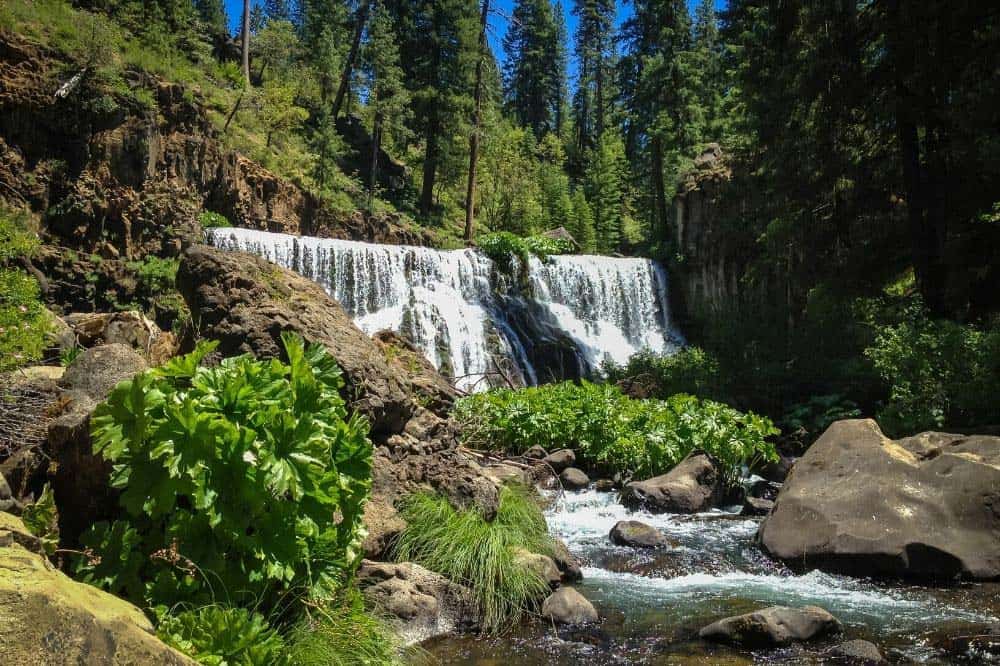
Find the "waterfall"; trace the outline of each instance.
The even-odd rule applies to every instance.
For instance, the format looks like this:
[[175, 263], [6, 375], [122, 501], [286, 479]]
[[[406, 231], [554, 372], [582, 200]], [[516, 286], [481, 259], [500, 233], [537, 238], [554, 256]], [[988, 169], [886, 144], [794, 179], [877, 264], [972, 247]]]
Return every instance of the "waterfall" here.
[[545, 261], [532, 257], [525, 268], [516, 262], [509, 274], [476, 249], [444, 251], [420, 247], [305, 237], [235, 228], [206, 229], [207, 241], [218, 248], [250, 252], [316, 281], [341, 304], [362, 330], [369, 334], [388, 328], [408, 336], [436, 368], [455, 379], [460, 389], [485, 389], [499, 364], [519, 382], [530, 385], [551, 379], [588, 376], [597, 370], [605, 357], [621, 364], [641, 348], [663, 353], [673, 351], [682, 341], [672, 326], [666, 294], [667, 276], [661, 266], [649, 260], [587, 256], [554, 256]]

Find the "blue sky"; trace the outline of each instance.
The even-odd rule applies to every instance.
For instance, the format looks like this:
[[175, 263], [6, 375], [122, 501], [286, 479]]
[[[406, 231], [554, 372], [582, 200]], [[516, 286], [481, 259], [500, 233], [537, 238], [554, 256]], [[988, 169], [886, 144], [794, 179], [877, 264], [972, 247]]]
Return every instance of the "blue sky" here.
[[[502, 47], [502, 40], [507, 28], [507, 22], [504, 16], [510, 15], [515, 0], [491, 0], [491, 4], [499, 11], [491, 17], [489, 39], [494, 52], [502, 63], [505, 58]], [[236, 30], [241, 16], [242, 8], [242, 0], [225, 0], [227, 12], [231, 26]], [[570, 10], [572, 6], [572, 0], [557, 0], [564, 10], [571, 42], [569, 47], [572, 54], [572, 36], [575, 32], [577, 20]], [[618, 1], [618, 25], [626, 20], [631, 13], [632, 7], [631, 2]], [[693, 16], [698, 0], [687, 0]], [[574, 78], [576, 71], [575, 62], [570, 61], [570, 77]], [[726, 0], [715, 0], [717, 9], [725, 8]], [[263, 4], [263, 1], [251, 0], [256, 4]]]

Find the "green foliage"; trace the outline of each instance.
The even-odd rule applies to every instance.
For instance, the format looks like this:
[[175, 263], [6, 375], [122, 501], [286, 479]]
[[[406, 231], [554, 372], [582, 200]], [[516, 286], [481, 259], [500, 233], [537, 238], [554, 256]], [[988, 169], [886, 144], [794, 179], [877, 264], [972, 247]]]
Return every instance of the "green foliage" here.
[[226, 359], [214, 368], [199, 367], [200, 360], [214, 348], [214, 343], [200, 343], [196, 351], [118, 385], [91, 417], [95, 452], [113, 464], [111, 486], [120, 489], [126, 520], [94, 525], [81, 539], [98, 557], [78, 562], [77, 571], [86, 580], [135, 601], [171, 606], [177, 602], [212, 603], [218, 595], [265, 609], [273, 608], [284, 595], [335, 589], [350, 577], [360, 556], [362, 506], [370, 490], [371, 452], [366, 423], [357, 417], [348, 418], [340, 394], [341, 372], [322, 347], [304, 348], [300, 338], [283, 336], [288, 362], [256, 360], [248, 356]]
[[210, 211], [203, 211], [198, 215], [198, 220], [203, 229], [222, 227], [230, 227], [234, 225], [222, 214]]
[[810, 440], [813, 440], [823, 433], [832, 423], [839, 420], [860, 418], [862, 413], [857, 404], [841, 395], [834, 394], [811, 397], [808, 401], [792, 405], [785, 413], [780, 424], [784, 432], [793, 435], [800, 433]]
[[60, 351], [59, 359], [61, 367], [68, 367], [82, 352], [82, 348], [76, 346], [69, 347]]
[[598, 146], [588, 154], [587, 165], [584, 181], [584, 187], [593, 215], [597, 249], [602, 253], [611, 253], [619, 250], [622, 239], [623, 227], [626, 223], [626, 189], [627, 167], [622, 140], [609, 131], [600, 138]]
[[227, 608], [211, 604], [196, 610], [183, 611], [176, 614], [165, 614], [160, 617], [157, 633], [161, 640], [206, 666], [281, 666], [294, 663], [288, 660], [284, 641], [277, 631], [270, 627], [262, 615], [240, 608]]
[[511, 257], [519, 258], [523, 263], [527, 262], [528, 255], [532, 254], [544, 260], [549, 256], [569, 253], [574, 250], [571, 243], [567, 240], [542, 236], [521, 237], [509, 232], [495, 232], [481, 235], [477, 239], [477, 246], [489, 257], [502, 266], [510, 267]]
[[288, 657], [291, 663], [300, 666], [399, 666], [402, 662], [399, 656], [400, 650], [397, 639], [386, 623], [365, 611], [362, 597], [354, 591], [333, 603], [320, 605], [290, 631], [288, 639]]
[[18, 258], [31, 256], [38, 246], [37, 236], [29, 231], [30, 217], [25, 213], [12, 210], [0, 205], [0, 372], [8, 371], [39, 359], [47, 343], [49, 320], [41, 301], [38, 282], [31, 276], [12, 265]]
[[636, 400], [627, 398], [616, 386], [566, 382], [518, 390], [500, 389], [463, 398], [456, 407], [456, 413], [480, 444], [519, 454], [536, 444], [546, 448], [573, 448], [581, 464], [643, 478], [667, 472], [693, 450], [703, 450], [718, 460], [726, 477], [734, 482], [744, 466], [759, 460], [776, 460], [776, 449], [765, 439], [779, 433], [770, 420], [752, 413], [742, 413], [723, 404], [683, 394], [675, 395], [666, 400]]
[[687, 393], [714, 400], [727, 401], [731, 398], [718, 362], [712, 355], [697, 347], [685, 347], [673, 353], [664, 354], [642, 351], [632, 356], [623, 367], [608, 361], [601, 368], [610, 382], [627, 380], [641, 384], [647, 396], [663, 399], [679, 393]]
[[877, 417], [882, 425], [891, 435], [907, 435], [923, 430], [938, 429], [948, 425], [987, 425], [1000, 422], [1000, 409], [996, 400], [1000, 387], [1000, 327], [983, 329], [946, 320], [931, 320], [918, 299], [903, 309], [901, 320], [895, 323], [876, 325], [877, 333], [873, 344], [864, 352], [889, 388], [889, 400]]
[[22, 520], [29, 531], [40, 539], [44, 550], [50, 556], [54, 554], [59, 544], [58, 517], [53, 491], [47, 482], [38, 498], [34, 503], [25, 507], [22, 514]]
[[500, 502], [497, 515], [491, 523], [474, 509], [457, 510], [443, 497], [427, 494], [409, 496], [401, 513], [407, 524], [396, 545], [395, 556], [401, 561], [413, 561], [468, 587], [474, 596], [484, 632], [499, 633], [511, 627], [542, 600], [548, 591], [548, 585], [539, 573], [516, 559], [519, 550], [544, 554], [551, 551], [552, 545], [542, 513], [525, 489], [509, 486], [501, 489]]
[[162, 258], [154, 256], [147, 256], [141, 262], [129, 262], [129, 268], [136, 271], [140, 286], [148, 294], [153, 295], [176, 289], [176, 276], [179, 266], [179, 260], [172, 258]]

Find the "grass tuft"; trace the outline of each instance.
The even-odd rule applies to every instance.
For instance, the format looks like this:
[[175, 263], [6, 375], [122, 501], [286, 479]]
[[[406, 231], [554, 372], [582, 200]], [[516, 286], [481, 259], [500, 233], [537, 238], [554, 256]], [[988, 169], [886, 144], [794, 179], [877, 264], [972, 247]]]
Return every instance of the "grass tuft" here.
[[396, 666], [403, 663], [401, 656], [403, 652], [398, 639], [387, 625], [379, 618], [366, 612], [360, 595], [355, 591], [340, 602], [313, 607], [304, 619], [291, 629], [287, 638], [289, 663], [299, 666]]
[[398, 540], [395, 553], [398, 560], [415, 562], [469, 588], [473, 594], [484, 633], [498, 633], [512, 626], [535, 607], [548, 592], [548, 584], [539, 573], [517, 561], [514, 554], [518, 548], [545, 555], [552, 552], [552, 544], [542, 512], [524, 488], [506, 487], [501, 490], [498, 513], [494, 521], [489, 522], [476, 510], [456, 510], [446, 498], [429, 494], [412, 495], [403, 506], [402, 515], [409, 525]]

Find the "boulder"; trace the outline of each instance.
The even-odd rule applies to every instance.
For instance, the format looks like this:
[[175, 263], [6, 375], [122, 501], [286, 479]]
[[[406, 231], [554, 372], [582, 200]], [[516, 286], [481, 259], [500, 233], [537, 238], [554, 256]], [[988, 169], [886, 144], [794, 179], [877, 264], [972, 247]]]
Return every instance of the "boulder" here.
[[383, 498], [372, 497], [365, 505], [363, 513], [363, 523], [367, 533], [362, 547], [365, 557], [372, 559], [384, 559], [388, 556], [400, 534], [406, 529], [407, 524], [392, 505]]
[[694, 513], [705, 511], [715, 506], [722, 496], [722, 480], [712, 460], [707, 454], [695, 452], [683, 460], [672, 470], [666, 474], [643, 481], [631, 482], [626, 485], [622, 495], [622, 503], [629, 507], [646, 509], [653, 512]]
[[396, 632], [405, 643], [412, 644], [434, 636], [452, 631], [460, 625], [469, 623], [473, 613], [472, 597], [467, 589], [450, 581], [444, 577], [413, 563], [387, 563], [364, 560], [357, 574], [358, 584], [368, 602], [388, 616]]
[[140, 312], [135, 310], [109, 313], [71, 313], [63, 319], [83, 347], [110, 344], [124, 344], [139, 352], [154, 366], [163, 364], [177, 352], [177, 340], [172, 333], [162, 331], [155, 323]]
[[840, 644], [832, 648], [829, 653], [838, 663], [861, 665], [866, 666], [883, 664], [887, 663], [878, 647], [869, 641], [861, 640], [851, 640]]
[[19, 520], [7, 514], [0, 514], [0, 648], [5, 666], [38, 666], [42, 664], [158, 664], [174, 666], [193, 666], [195, 662], [164, 644], [157, 638], [152, 624], [140, 609], [91, 585], [75, 582], [54, 568], [33, 546], [33, 537]]
[[401, 334], [390, 330], [383, 330], [373, 334], [373, 340], [382, 350], [387, 362], [409, 385], [412, 394], [417, 397], [418, 402], [437, 414], [442, 414], [449, 410], [458, 396], [457, 391], [450, 381], [439, 372], [434, 367], [412, 341]]
[[392, 434], [400, 433], [414, 412], [416, 405], [405, 390], [406, 379], [399, 370], [391, 368], [382, 349], [356, 326], [340, 305], [327, 295], [319, 284], [257, 257], [244, 253], [223, 251], [200, 245], [189, 248], [182, 257], [176, 283], [204, 337], [220, 341], [219, 352], [226, 356], [250, 353], [262, 358], [283, 356], [281, 334], [287, 331], [299, 334], [309, 342], [324, 345], [342, 369], [345, 383], [342, 393], [351, 410], [367, 417], [371, 425], [373, 441], [383, 442]]
[[741, 511], [741, 515], [746, 516], [763, 516], [768, 515], [774, 506], [774, 502], [771, 500], [748, 496], [744, 501], [743, 507]]
[[90, 417], [97, 405], [106, 398], [117, 384], [147, 369], [146, 360], [126, 344], [116, 343], [85, 350], [69, 365], [60, 383], [64, 390], [61, 400], [62, 408], [58, 416], [48, 424], [46, 451], [54, 463], [50, 476], [57, 504], [60, 508], [59, 519], [60, 535], [66, 543], [74, 544], [79, 536], [89, 525], [112, 516], [115, 512], [117, 495], [107, 484], [111, 468], [103, 458], [94, 454], [90, 434]]
[[555, 589], [559, 587], [562, 581], [562, 574], [553, 558], [542, 554], [534, 553], [522, 548], [518, 548], [514, 550], [514, 562], [536, 572], [549, 584], [550, 588]]
[[501, 484], [508, 483], [514, 483], [520, 485], [527, 486], [531, 485], [531, 476], [529, 470], [514, 465], [503, 463], [498, 463], [486, 467], [486, 473]]
[[554, 538], [554, 547], [551, 555], [553, 560], [561, 573], [562, 582], [569, 583], [577, 581], [583, 578], [581, 566], [579, 561], [569, 550], [563, 541]]
[[596, 622], [598, 618], [598, 613], [592, 604], [582, 595], [571, 587], [561, 587], [543, 601], [541, 612], [542, 617], [556, 624], [567, 625], [578, 625]]
[[614, 525], [609, 534], [610, 540], [617, 545], [641, 548], [658, 548], [667, 546], [669, 542], [664, 535], [653, 527], [638, 521], [627, 520], [629, 521], [620, 521]]
[[542, 460], [548, 456], [548, 452], [542, 447], [538, 445], [534, 445], [528, 449], [523, 453], [523, 457], [535, 460]]
[[1000, 578], [1000, 437], [968, 436], [930, 432], [895, 441], [885, 437], [873, 420], [845, 420], [834, 423], [795, 465], [778, 496], [773, 510], [760, 529], [759, 538], [766, 552], [794, 567], [817, 568], [859, 576], [991, 579]]
[[560, 449], [544, 457], [542, 460], [551, 467], [557, 474], [574, 464], [576, 460], [575, 453], [570, 449]]
[[614, 480], [610, 479], [598, 479], [594, 484], [594, 489], [598, 492], [612, 492], [615, 488], [615, 484]]
[[589, 478], [583, 471], [573, 467], [570, 467], [563, 470], [559, 477], [562, 485], [565, 489], [572, 490], [578, 490], [586, 488], [590, 482]]
[[799, 608], [774, 606], [757, 611], [720, 620], [701, 629], [699, 635], [702, 639], [711, 641], [729, 643], [746, 647], [759, 648], [786, 646], [795, 642], [803, 642], [841, 631], [840, 622], [824, 609], [814, 606]]

